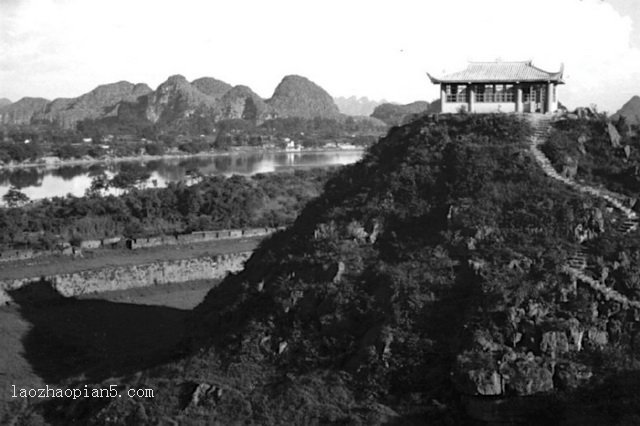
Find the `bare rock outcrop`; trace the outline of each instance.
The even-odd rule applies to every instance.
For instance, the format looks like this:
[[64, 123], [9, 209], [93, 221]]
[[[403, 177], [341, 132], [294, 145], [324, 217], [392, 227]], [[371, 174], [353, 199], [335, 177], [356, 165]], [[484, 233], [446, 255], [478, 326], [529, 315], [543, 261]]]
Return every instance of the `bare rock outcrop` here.
[[331, 118], [337, 118], [340, 114], [338, 109], [332, 97], [321, 87], [304, 77], [296, 75], [287, 75], [280, 83], [275, 90], [272, 97], [265, 102], [272, 108], [277, 117], [295, 117], [312, 118], [316, 117]]
[[607, 130], [610, 141], [612, 147], [617, 148], [621, 147], [621, 137], [615, 126], [610, 122], [608, 123], [607, 124]]
[[12, 303], [13, 302], [12, 298], [8, 295], [6, 291], [2, 289], [0, 289], [0, 307], [8, 305]]
[[145, 84], [135, 84], [124, 81], [114, 83], [101, 85], [91, 91], [76, 98], [59, 98], [49, 103], [44, 111], [34, 116], [34, 120], [49, 122], [59, 125], [66, 128], [71, 128], [75, 127], [76, 123], [85, 119], [96, 119], [110, 114], [115, 107], [122, 102], [135, 102], [140, 97], [148, 94], [152, 90]]
[[241, 119], [253, 121], [261, 121], [273, 116], [271, 109], [262, 99], [247, 86], [239, 85], [227, 91], [221, 98], [217, 107], [218, 111], [217, 115], [219, 119]]
[[39, 98], [25, 97], [14, 103], [1, 107], [0, 108], [0, 124], [29, 124], [34, 117], [35, 116], [44, 112], [50, 101], [43, 98]]
[[217, 99], [202, 92], [188, 82], [184, 76], [180, 75], [172, 75], [152, 93], [147, 96], [145, 108], [145, 117], [150, 121], [154, 123], [158, 122], [163, 123], [173, 122], [188, 117], [194, 113], [198, 107], [213, 109], [217, 103]]

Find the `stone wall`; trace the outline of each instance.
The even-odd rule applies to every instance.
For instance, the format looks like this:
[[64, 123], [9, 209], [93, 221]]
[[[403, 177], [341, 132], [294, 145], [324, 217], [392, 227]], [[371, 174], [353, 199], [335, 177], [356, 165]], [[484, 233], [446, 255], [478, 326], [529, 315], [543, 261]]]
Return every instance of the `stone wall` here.
[[45, 255], [53, 253], [49, 251], [44, 251], [36, 252], [32, 250], [6, 250], [0, 252], [0, 262], [5, 262], [21, 260], [30, 259], [35, 257]]
[[199, 231], [186, 234], [170, 235], [166, 235], [154, 237], [131, 239], [127, 240], [127, 248], [134, 250], [136, 249], [153, 247], [167, 245], [172, 245], [194, 243], [246, 237], [265, 236], [269, 235], [282, 228], [272, 228], [267, 227], [263, 228], [235, 229], [212, 231]]
[[62, 295], [68, 297], [114, 290], [121, 290], [133, 288], [206, 279], [216, 279], [223, 278], [227, 273], [241, 270], [252, 252], [240, 252], [237, 253], [182, 260], [157, 262], [146, 264], [112, 267], [107, 267], [95, 270], [82, 271], [73, 273], [56, 275], [39, 278], [34, 277], [22, 279], [0, 281], [0, 293], [6, 293], [35, 281], [44, 280], [50, 282], [55, 289]]
[[[88, 250], [102, 248], [114, 248], [121, 247], [124, 243], [128, 249], [136, 249], [170, 245], [185, 244], [248, 237], [267, 236], [285, 227], [273, 228], [265, 227], [263, 228], [234, 229], [211, 231], [198, 231], [187, 234], [169, 235], [163, 235], [154, 237], [133, 239], [124, 240], [123, 237], [119, 236], [97, 240], [83, 240], [80, 244], [80, 249]], [[66, 255], [76, 255], [77, 253], [69, 248], [68, 243], [66, 246], [53, 250], [12, 250], [0, 251], [0, 263], [5, 262], [30, 259], [42, 256], [59, 254]]]

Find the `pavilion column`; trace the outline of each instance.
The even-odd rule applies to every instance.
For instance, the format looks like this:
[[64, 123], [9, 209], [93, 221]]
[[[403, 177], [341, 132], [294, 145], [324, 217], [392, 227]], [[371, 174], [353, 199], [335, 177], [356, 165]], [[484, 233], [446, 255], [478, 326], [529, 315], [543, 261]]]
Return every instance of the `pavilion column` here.
[[519, 84], [517, 84], [516, 89], [516, 112], [522, 113], [523, 111], [523, 99], [522, 86]]
[[545, 113], [551, 113], [553, 108], [553, 84], [549, 81], [547, 84], [546, 108]]
[[443, 113], [445, 112], [446, 98], [445, 84], [441, 84], [440, 112]]
[[468, 109], [470, 113], [474, 112], [475, 110], [475, 85], [469, 85], [468, 88], [468, 100], [469, 98], [468, 105]]

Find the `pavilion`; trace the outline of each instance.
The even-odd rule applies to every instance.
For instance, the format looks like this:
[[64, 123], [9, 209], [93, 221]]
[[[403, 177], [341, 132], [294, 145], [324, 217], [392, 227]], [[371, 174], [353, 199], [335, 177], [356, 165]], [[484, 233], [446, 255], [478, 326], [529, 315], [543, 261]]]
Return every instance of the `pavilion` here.
[[479, 113], [499, 112], [544, 113], [554, 112], [558, 109], [557, 86], [564, 83], [563, 78], [563, 67], [557, 72], [548, 72], [534, 66], [531, 61], [509, 62], [496, 61], [498, 62], [470, 62], [466, 69], [439, 77], [428, 75], [432, 83], [439, 84], [441, 89], [440, 106], [440, 112], [447, 113], [453, 113], [463, 111]]

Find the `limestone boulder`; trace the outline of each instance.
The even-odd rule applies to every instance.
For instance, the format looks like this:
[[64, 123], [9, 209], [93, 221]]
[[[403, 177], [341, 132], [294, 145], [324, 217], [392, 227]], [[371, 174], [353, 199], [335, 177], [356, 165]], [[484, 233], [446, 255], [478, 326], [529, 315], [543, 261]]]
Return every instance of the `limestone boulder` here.
[[554, 387], [553, 380], [553, 374], [550, 367], [544, 364], [542, 358], [538, 357], [534, 357], [530, 352], [527, 355], [519, 354], [514, 358], [502, 363], [500, 367], [500, 373], [505, 384], [505, 391], [519, 396], [525, 396], [552, 391]]
[[577, 141], [578, 143], [578, 149], [581, 154], [586, 155], [587, 153], [585, 143], [586, 143], [588, 139], [586, 135], [583, 134], [579, 136]]
[[621, 137], [615, 126], [610, 122], [607, 125], [607, 131], [609, 136], [610, 142], [612, 147], [617, 148], [621, 147]]
[[570, 350], [577, 351], [581, 351], [584, 334], [584, 330], [577, 319], [573, 318], [568, 322], [569, 342], [570, 346]]
[[347, 226], [346, 232], [349, 237], [359, 242], [363, 242], [367, 240], [368, 235], [363, 226], [357, 221], [351, 221]]
[[454, 383], [461, 393], [468, 395], [491, 396], [497, 396], [504, 394], [504, 384], [501, 376], [497, 369], [497, 365], [491, 353], [472, 351], [468, 351], [458, 356], [454, 374]]
[[541, 352], [546, 354], [554, 358], [555, 358], [570, 351], [569, 339], [564, 331], [549, 331], [542, 334], [542, 340], [541, 338], [540, 348]]
[[587, 332], [587, 338], [590, 344], [598, 347], [602, 347], [607, 345], [609, 340], [608, 338], [608, 334], [606, 331], [600, 330], [592, 326]]
[[383, 230], [382, 222], [379, 220], [374, 220], [372, 223], [371, 228], [368, 239], [370, 244], [374, 244]]
[[568, 390], [575, 389], [587, 383], [593, 375], [591, 369], [585, 365], [574, 362], [564, 362], [556, 365], [553, 379], [555, 387], [560, 390]]
[[11, 297], [7, 294], [7, 292], [2, 289], [0, 289], [0, 307], [8, 305], [12, 303], [13, 301]]

